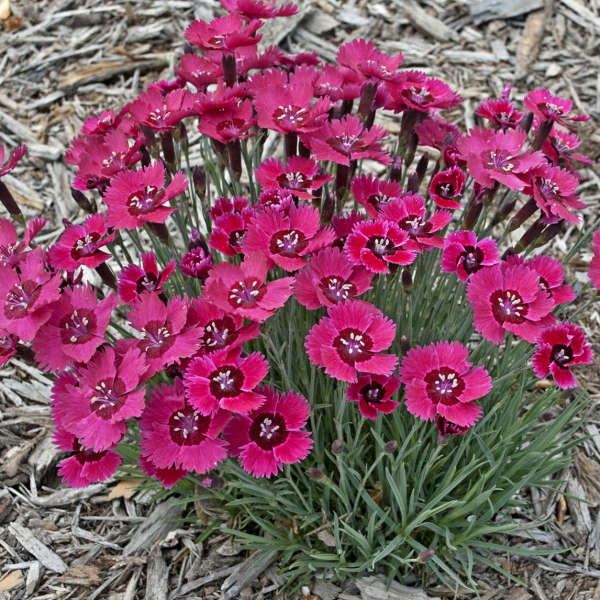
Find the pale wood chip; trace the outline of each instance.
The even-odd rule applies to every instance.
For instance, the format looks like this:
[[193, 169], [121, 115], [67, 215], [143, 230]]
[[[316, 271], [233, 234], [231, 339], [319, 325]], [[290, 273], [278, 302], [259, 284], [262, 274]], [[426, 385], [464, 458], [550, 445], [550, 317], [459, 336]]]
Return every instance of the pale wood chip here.
[[8, 526], [9, 531], [13, 534], [19, 543], [43, 565], [49, 570], [58, 573], [64, 573], [68, 568], [67, 564], [53, 551], [37, 539], [31, 530], [17, 523], [13, 523]]

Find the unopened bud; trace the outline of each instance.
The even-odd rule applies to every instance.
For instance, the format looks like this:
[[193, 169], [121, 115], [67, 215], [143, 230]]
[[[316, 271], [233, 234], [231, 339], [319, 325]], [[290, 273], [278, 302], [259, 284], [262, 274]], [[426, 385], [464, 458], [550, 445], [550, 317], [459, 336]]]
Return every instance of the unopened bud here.
[[338, 455], [342, 454], [344, 450], [344, 443], [341, 439], [337, 439], [333, 441], [331, 448], [332, 453]]
[[418, 179], [418, 185], [419, 187], [424, 178], [426, 173], [429, 162], [429, 154], [425, 151], [417, 163], [416, 172]]
[[175, 150], [174, 147], [172, 133], [168, 131], [161, 135], [161, 144], [164, 158], [167, 164], [174, 165], [176, 160]]
[[236, 63], [235, 55], [231, 52], [224, 52], [222, 56], [222, 61], [223, 73], [225, 82], [228, 87], [232, 87], [237, 81]]
[[419, 556], [419, 560], [424, 563], [430, 561], [433, 557], [435, 555], [435, 551], [431, 549], [427, 549], [423, 551], [422, 551]]
[[322, 471], [315, 467], [312, 467], [308, 469], [308, 475], [312, 478], [316, 480], [320, 480], [324, 478], [325, 477]]
[[71, 194], [73, 198], [80, 208], [89, 213], [96, 213], [96, 208], [80, 190], [71, 187]]
[[515, 215], [511, 220], [508, 225], [508, 231], [514, 231], [526, 221], [529, 217], [533, 215], [537, 208], [537, 204], [534, 198], [530, 198], [525, 204]]
[[412, 290], [413, 285], [413, 281], [411, 273], [407, 267], [402, 270], [401, 278], [404, 289], [409, 294]]
[[545, 140], [546, 140], [552, 129], [553, 125], [553, 120], [548, 120], [541, 123], [538, 128], [533, 142], [531, 148], [532, 151], [536, 151], [541, 149]]
[[202, 166], [194, 166], [192, 172], [192, 177], [196, 193], [200, 196], [203, 196], [206, 190], [206, 172]]
[[335, 197], [331, 194], [327, 194], [322, 202], [321, 209], [321, 223], [324, 227], [331, 224], [335, 209]]
[[402, 163], [403, 165], [402, 157], [398, 156], [394, 161], [390, 173], [390, 181], [401, 181], [402, 175]]
[[533, 120], [534, 116], [532, 112], [528, 112], [522, 119], [519, 124], [519, 128], [526, 132], [527, 133], [529, 132], [533, 123]]
[[394, 453], [395, 453], [398, 448], [398, 442], [394, 440], [391, 440], [385, 444], [383, 448], [383, 452], [390, 455]]
[[407, 337], [408, 336], [402, 335], [400, 339], [400, 348], [403, 354], [407, 354], [410, 349], [410, 343]]
[[406, 191], [410, 193], [417, 193], [419, 186], [419, 179], [415, 170], [408, 177], [406, 185]]
[[407, 169], [412, 163], [415, 155], [418, 142], [418, 135], [413, 131], [408, 134], [408, 137], [406, 151], [404, 158], [404, 165]]

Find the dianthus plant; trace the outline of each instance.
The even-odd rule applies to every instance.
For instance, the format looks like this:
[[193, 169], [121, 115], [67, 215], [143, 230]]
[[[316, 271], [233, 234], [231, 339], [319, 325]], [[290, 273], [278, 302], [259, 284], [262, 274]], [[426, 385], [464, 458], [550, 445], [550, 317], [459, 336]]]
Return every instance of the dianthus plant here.
[[[108, 479], [133, 455], [139, 473], [190, 499], [200, 492], [218, 498], [233, 520], [216, 524], [255, 547], [278, 549], [282, 568], [300, 580], [317, 571], [338, 578], [378, 569], [391, 578], [425, 568], [447, 579], [470, 580], [473, 560], [488, 561], [487, 551], [503, 547], [497, 535], [513, 528], [508, 515], [520, 488], [545, 485], [564, 464], [568, 438], [585, 403], [576, 395], [565, 405], [557, 388], [571, 388], [594, 353], [580, 325], [566, 321], [577, 294], [565, 280], [561, 261], [544, 248], [570, 224], [581, 224], [586, 204], [578, 197], [579, 166], [591, 162], [577, 152], [576, 122], [588, 118], [572, 112], [572, 103], [540, 88], [527, 93], [521, 106], [510, 99], [510, 83], [497, 99], [483, 98], [477, 112], [479, 126], [464, 132], [452, 120], [462, 99], [447, 84], [420, 71], [402, 69], [402, 55], [386, 55], [367, 40], [354, 40], [340, 47], [336, 64], [323, 64], [315, 54], [288, 55], [276, 47], [258, 48], [265, 20], [294, 15], [294, 5], [223, 0], [226, 16], [190, 24], [174, 80], [155, 83], [126, 106], [87, 118], [65, 157], [74, 168], [73, 195], [81, 210], [49, 248], [35, 242], [45, 220], [31, 219], [20, 234], [9, 219], [0, 219], [0, 365], [14, 356], [33, 361], [53, 377], [52, 409], [58, 447], [67, 453], [57, 470], [68, 486], [83, 486]], [[12, 170], [26, 151], [21, 146], [7, 157], [0, 147], [0, 177]], [[9, 189], [0, 182], [0, 199], [15, 221], [24, 222]], [[590, 284], [599, 286], [600, 236], [595, 234]], [[398, 119], [399, 133], [393, 135], [378, 123], [383, 112]], [[583, 230], [569, 252], [572, 257], [593, 233]]]

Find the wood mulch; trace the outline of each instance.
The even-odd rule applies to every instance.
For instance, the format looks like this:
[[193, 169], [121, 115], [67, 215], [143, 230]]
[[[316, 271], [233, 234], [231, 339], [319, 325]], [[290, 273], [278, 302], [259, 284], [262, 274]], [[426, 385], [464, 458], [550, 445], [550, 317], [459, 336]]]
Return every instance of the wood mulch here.
[[[149, 491], [130, 480], [114, 480], [82, 490], [65, 489], [56, 476], [55, 466], [61, 455], [51, 446], [50, 379], [24, 363], [14, 361], [0, 370], [0, 600], [106, 599], [110, 600], [220, 598], [265, 599], [274, 597], [285, 581], [278, 573], [274, 554], [244, 555], [226, 535], [216, 533], [199, 542], [207, 515], [216, 509], [196, 503], [191, 519], [182, 520], [184, 509], [172, 499], [152, 504]], [[173, 77], [172, 65], [183, 52], [183, 29], [195, 18], [209, 19], [222, 13], [218, 0], [0, 0], [0, 143], [9, 148], [25, 141], [31, 150], [13, 174], [3, 178], [28, 215], [44, 215], [50, 223], [42, 239], [53, 241], [60, 233], [63, 218], [76, 221], [82, 218], [70, 194], [71, 170], [63, 161], [63, 153], [89, 113], [122, 106], [155, 80]], [[263, 44], [280, 43], [287, 52], [316, 51], [324, 59], [333, 60], [340, 44], [357, 36], [375, 40], [383, 51], [405, 54], [404, 67], [421, 69], [448, 82], [466, 99], [457, 120], [471, 127], [478, 102], [513, 81], [514, 96], [520, 100], [527, 90], [544, 86], [573, 100], [577, 111], [593, 116], [581, 129], [581, 153], [600, 158], [600, 0], [358, 0], [316, 0], [303, 2], [299, 17], [269, 23]], [[558, 477], [555, 493], [523, 492], [530, 509], [516, 516], [523, 521], [524, 531], [508, 540], [510, 544], [563, 552], [523, 559], [507, 556], [492, 557], [501, 567], [527, 583], [524, 589], [488, 569], [476, 571], [481, 597], [490, 600], [600, 600], [600, 412], [594, 406], [580, 432], [588, 438], [576, 449], [574, 465]], [[393, 587], [388, 592], [377, 578], [361, 578], [342, 589], [322, 582], [302, 591], [304, 596], [329, 600], [424, 600], [428, 598], [472, 598], [473, 594], [415, 580], [412, 588]], [[600, 215], [600, 173], [597, 165], [584, 169], [580, 194], [590, 207], [584, 211], [584, 223], [589, 227]], [[568, 265], [569, 277], [581, 286], [592, 254], [588, 247]], [[600, 369], [597, 363], [582, 371], [581, 382], [600, 403]], [[598, 308], [589, 308], [582, 323], [598, 350], [600, 323]], [[572, 230], [554, 244], [556, 252], [567, 252]], [[548, 526], [525, 531], [532, 518], [548, 517]]]

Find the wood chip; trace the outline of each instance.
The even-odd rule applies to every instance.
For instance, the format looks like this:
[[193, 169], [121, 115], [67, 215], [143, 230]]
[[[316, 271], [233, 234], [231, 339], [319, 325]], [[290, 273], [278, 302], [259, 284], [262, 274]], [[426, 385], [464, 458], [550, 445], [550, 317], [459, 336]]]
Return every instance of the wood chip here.
[[230, 600], [237, 597], [242, 588], [254, 582], [256, 578], [276, 560], [278, 552], [274, 550], [269, 551], [260, 551], [256, 552], [243, 562], [235, 567], [237, 568], [226, 578], [221, 587], [225, 600]]
[[22, 571], [18, 570], [7, 572], [4, 576], [0, 577], [0, 592], [7, 591], [20, 585], [23, 583]]
[[8, 526], [9, 530], [26, 551], [33, 555], [41, 564], [49, 570], [56, 573], [64, 573], [68, 568], [67, 564], [53, 551], [37, 539], [31, 530], [17, 523], [13, 523]]
[[28, 596], [32, 596], [36, 589], [39, 584], [41, 577], [41, 565], [39, 561], [35, 561], [29, 568], [27, 574], [25, 585], [25, 594]]
[[139, 551], [150, 547], [157, 541], [164, 538], [169, 531], [177, 527], [176, 519], [180, 518], [183, 511], [183, 505], [175, 500], [161, 503], [156, 506], [137, 529], [129, 543], [124, 548], [123, 553], [126, 557]]
[[146, 587], [145, 600], [167, 600], [168, 588], [168, 571], [166, 563], [163, 557], [159, 546], [157, 544], [153, 549], [147, 565], [146, 578]]
[[546, 18], [546, 11], [537, 11], [529, 14], [526, 20], [524, 29], [520, 39], [517, 51], [517, 62], [516, 77], [521, 78], [526, 74], [529, 67], [537, 58], [540, 48], [540, 43], [542, 39], [545, 28]]
[[495, 19], [504, 19], [516, 16], [539, 9], [543, 7], [543, 0], [467, 0], [470, 12], [476, 24]]
[[355, 582], [360, 591], [362, 600], [433, 600], [423, 590], [409, 587], [393, 582], [388, 590], [385, 579], [382, 575], [358, 578]]
[[111, 499], [123, 498], [130, 499], [135, 493], [141, 484], [142, 484], [143, 480], [139, 479], [126, 479], [118, 482], [116, 486], [112, 488], [108, 495], [108, 499], [113, 500]]
[[412, 25], [420, 32], [427, 36], [429, 36], [440, 42], [458, 41], [459, 37], [457, 33], [443, 22], [418, 6], [413, 0], [396, 0], [396, 3], [401, 4], [404, 8], [404, 13]]
[[10, 4], [10, 0], [0, 0], [0, 18], [1, 20], [5, 20], [9, 18], [11, 14]]

